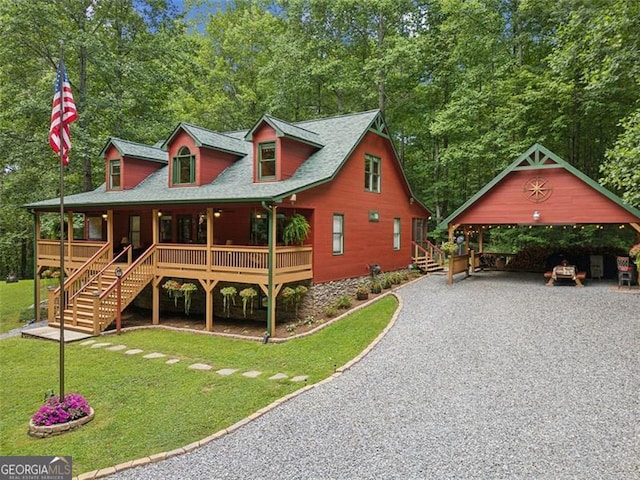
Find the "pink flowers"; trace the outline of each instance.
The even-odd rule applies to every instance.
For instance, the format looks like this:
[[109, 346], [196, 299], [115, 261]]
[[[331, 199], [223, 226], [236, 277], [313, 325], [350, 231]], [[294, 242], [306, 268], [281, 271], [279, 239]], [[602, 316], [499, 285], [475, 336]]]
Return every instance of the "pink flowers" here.
[[32, 420], [33, 424], [39, 426], [47, 426], [65, 423], [81, 418], [90, 414], [90, 408], [88, 403], [82, 395], [75, 393], [70, 393], [65, 396], [62, 402], [55, 395], [48, 398], [45, 404], [33, 415]]

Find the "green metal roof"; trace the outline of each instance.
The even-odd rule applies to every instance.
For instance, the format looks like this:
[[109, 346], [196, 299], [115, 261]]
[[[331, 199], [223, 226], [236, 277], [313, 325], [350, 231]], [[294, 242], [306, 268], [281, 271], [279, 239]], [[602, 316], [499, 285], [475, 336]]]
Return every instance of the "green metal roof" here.
[[99, 156], [104, 156], [109, 146], [113, 145], [122, 157], [129, 157], [167, 164], [167, 153], [156, 146], [150, 146], [129, 141], [120, 139], [114, 137], [109, 137]]
[[[237, 151], [243, 146], [244, 154], [210, 183], [200, 186], [173, 188], [168, 187], [168, 165], [154, 172], [132, 189], [117, 191], [107, 191], [105, 184], [92, 191], [65, 197], [65, 205], [69, 207], [122, 206], [135, 204], [158, 205], [168, 204], [253, 202], [260, 201], [278, 201], [292, 194], [332, 180], [371, 127], [380, 124], [382, 118], [378, 109], [364, 112], [299, 122], [294, 125], [298, 132], [305, 131], [316, 137], [323, 147], [315, 151], [294, 173], [291, 177], [281, 181], [253, 182], [253, 150], [249, 141], [245, 140], [248, 130], [218, 134], [206, 137], [210, 131], [189, 125], [185, 127], [205, 144], [211, 140], [228, 142]], [[59, 205], [59, 199], [55, 198], [27, 205], [36, 209], [47, 209]], [[408, 183], [407, 188], [411, 195]]]
[[538, 170], [552, 168], [563, 168], [571, 173], [603, 195], [640, 219], [640, 210], [626, 203], [619, 197], [549, 150], [539, 143], [536, 143], [517, 158], [506, 168], [474, 195], [439, 224], [438, 228], [447, 229], [449, 224], [454, 223], [456, 218], [468, 208], [481, 198], [511, 172], [525, 170]]

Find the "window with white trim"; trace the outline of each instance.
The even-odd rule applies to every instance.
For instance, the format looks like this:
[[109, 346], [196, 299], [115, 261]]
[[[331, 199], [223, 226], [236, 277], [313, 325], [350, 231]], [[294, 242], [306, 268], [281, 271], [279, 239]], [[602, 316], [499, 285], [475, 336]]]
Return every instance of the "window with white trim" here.
[[344, 254], [344, 215], [340, 214], [333, 214], [333, 225], [332, 230], [333, 234], [332, 247], [332, 253], [335, 255]]
[[177, 156], [172, 159], [172, 181], [173, 185], [194, 184], [195, 182], [195, 164], [196, 166], [195, 156], [191, 154], [189, 148], [185, 146], [180, 149]]
[[381, 174], [381, 159], [372, 155], [366, 154], [365, 157], [365, 174], [364, 181], [365, 191], [378, 193], [380, 192]]
[[400, 250], [401, 246], [401, 219], [399, 218], [394, 218], [393, 225], [393, 249], [396, 250]]
[[276, 178], [276, 146], [275, 142], [259, 143], [258, 150], [259, 159], [258, 166], [258, 171], [259, 173], [258, 178], [261, 180], [272, 180]]

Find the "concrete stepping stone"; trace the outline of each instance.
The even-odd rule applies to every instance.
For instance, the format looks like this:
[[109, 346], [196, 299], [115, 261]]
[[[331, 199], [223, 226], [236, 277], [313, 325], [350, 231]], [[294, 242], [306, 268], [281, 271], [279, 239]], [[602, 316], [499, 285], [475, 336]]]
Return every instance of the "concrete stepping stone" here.
[[278, 373], [268, 378], [271, 380], [277, 380], [289, 378], [288, 377], [286, 374], [280, 373]]
[[296, 376], [291, 379], [292, 382], [302, 382], [307, 380], [309, 376], [305, 375], [298, 375], [300, 376]]
[[253, 378], [257, 378], [263, 372], [255, 371], [247, 371], [249, 372], [245, 372], [242, 374], [244, 377]]
[[216, 373], [220, 374], [218, 375], [228, 376], [238, 371], [238, 369], [233, 369], [225, 368], [227, 369], [222, 369], [217, 371]]
[[100, 348], [105, 347], [111, 345], [113, 345], [109, 342], [103, 342], [101, 343], [96, 343], [91, 346], [91, 348]]
[[139, 349], [130, 349], [132, 350], [128, 350], [125, 352], [124, 353], [128, 355], [134, 355], [143, 352], [143, 350]]
[[96, 340], [86, 340], [88, 341], [81, 342], [80, 345], [85, 346], [92, 344], [96, 342]]
[[198, 370], [211, 370], [213, 367], [210, 365], [200, 363], [196, 363], [194, 364], [193, 364], [188, 367], [189, 369]]
[[170, 359], [165, 362], [167, 364], [171, 364], [169, 365], [175, 364], [181, 361], [180, 360], [180, 359], [173, 358], [175, 359]]
[[118, 351], [128, 348], [124, 345], [117, 345], [110, 347], [106, 348], [106, 350], [113, 351]]
[[166, 355], [162, 353], [157, 352], [153, 352], [146, 355], [145, 354], [143, 358], [152, 359], [166, 357]]

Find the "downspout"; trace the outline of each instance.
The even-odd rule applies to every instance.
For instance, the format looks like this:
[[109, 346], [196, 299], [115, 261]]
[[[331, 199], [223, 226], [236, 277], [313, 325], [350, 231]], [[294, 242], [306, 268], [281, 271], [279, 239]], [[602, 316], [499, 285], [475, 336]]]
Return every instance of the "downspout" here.
[[268, 281], [267, 288], [268, 292], [267, 299], [267, 330], [264, 336], [263, 343], [267, 343], [270, 337], [273, 333], [273, 327], [272, 322], [275, 306], [275, 300], [273, 296], [274, 289], [273, 282], [274, 269], [275, 247], [273, 239], [274, 235], [272, 217], [275, 213], [271, 206], [268, 206], [265, 201], [261, 202], [263, 208], [268, 212]]

